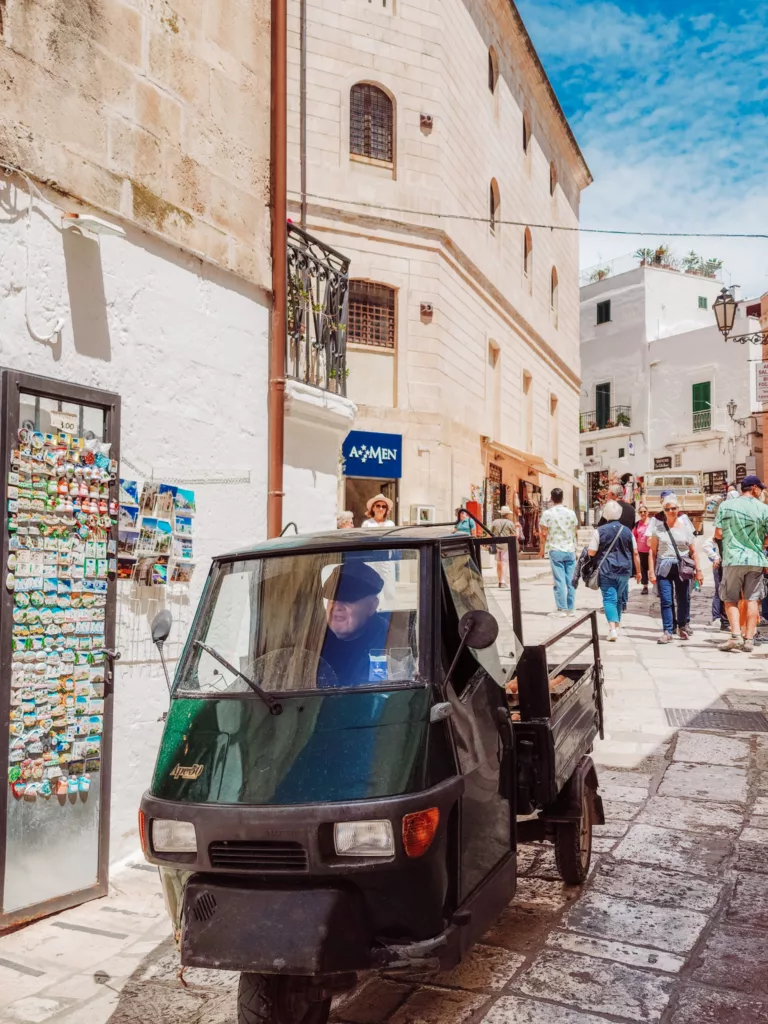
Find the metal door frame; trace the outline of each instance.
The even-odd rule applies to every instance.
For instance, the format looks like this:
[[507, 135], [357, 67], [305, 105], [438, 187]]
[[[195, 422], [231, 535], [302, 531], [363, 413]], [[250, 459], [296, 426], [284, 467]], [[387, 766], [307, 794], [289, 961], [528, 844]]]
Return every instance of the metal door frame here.
[[[3, 510], [1, 546], [3, 573], [8, 563], [9, 535], [7, 528], [7, 484], [11, 452], [16, 442], [19, 425], [20, 395], [25, 392], [58, 401], [100, 408], [104, 413], [104, 440], [112, 443], [110, 456], [119, 462], [120, 426], [120, 398], [118, 394], [2, 367], [0, 371], [0, 393], [2, 405], [0, 409], [0, 506]], [[0, 786], [0, 932], [13, 926], [64, 910], [108, 893], [108, 880], [114, 673], [108, 662], [105, 674], [104, 706], [100, 777], [100, 808], [97, 881], [91, 886], [4, 914], [1, 909], [4, 896], [7, 841], [7, 823], [9, 788], [7, 777]], [[13, 593], [3, 586], [0, 593], [0, 678], [8, 681], [6, 686], [0, 685], [0, 720], [5, 724], [0, 731], [0, 762], [3, 772], [7, 773], [10, 739], [8, 727], [11, 695], [12, 631]], [[105, 641], [107, 648], [114, 649], [116, 625], [116, 579], [107, 590]], [[109, 499], [118, 500], [119, 478], [110, 487]]]

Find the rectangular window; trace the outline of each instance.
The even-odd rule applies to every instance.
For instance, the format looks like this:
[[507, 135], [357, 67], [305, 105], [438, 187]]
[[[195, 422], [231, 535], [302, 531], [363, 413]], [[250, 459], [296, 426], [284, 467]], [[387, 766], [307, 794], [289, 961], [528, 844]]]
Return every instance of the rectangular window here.
[[591, 446], [586, 448], [586, 457], [590, 457], [594, 456], [594, 448], [595, 447]]
[[674, 468], [682, 468], [682, 454], [678, 453], [674, 455]]
[[711, 429], [711, 382], [696, 383], [692, 387], [692, 397], [693, 431], [699, 431]]
[[611, 321], [611, 300], [604, 300], [597, 303], [597, 324], [599, 325]]
[[395, 349], [395, 290], [387, 286], [364, 281], [352, 280], [350, 284], [348, 311], [348, 340], [353, 343]]
[[625, 448], [619, 448], [618, 451], [618, 457], [620, 458], [624, 458], [625, 456]]
[[595, 415], [596, 425], [597, 429], [604, 429], [610, 418], [611, 394], [611, 386], [610, 382], [605, 382], [596, 385], [595, 390], [596, 408]]
[[707, 297], [703, 296], [698, 296], [698, 308], [706, 310], [708, 307], [708, 301]]

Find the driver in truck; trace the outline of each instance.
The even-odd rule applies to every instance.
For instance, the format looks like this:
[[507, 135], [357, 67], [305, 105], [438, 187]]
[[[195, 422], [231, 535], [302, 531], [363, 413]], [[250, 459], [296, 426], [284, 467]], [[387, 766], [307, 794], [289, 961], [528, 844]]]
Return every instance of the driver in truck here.
[[335, 567], [322, 587], [322, 597], [327, 600], [326, 615], [328, 626], [321, 656], [333, 669], [341, 686], [350, 686], [375, 681], [375, 652], [385, 649], [389, 625], [389, 615], [378, 612], [379, 596], [384, 584], [382, 576], [364, 562], [355, 560]]

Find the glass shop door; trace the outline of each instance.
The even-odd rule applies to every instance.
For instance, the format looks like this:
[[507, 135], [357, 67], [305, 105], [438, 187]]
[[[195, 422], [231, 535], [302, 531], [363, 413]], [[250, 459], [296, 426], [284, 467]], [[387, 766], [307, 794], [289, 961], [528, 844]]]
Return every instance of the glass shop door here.
[[64, 909], [107, 893], [113, 666], [115, 635], [116, 563], [120, 400], [118, 395], [2, 368], [0, 372], [2, 435], [0, 439], [3, 579], [0, 594], [0, 753], [6, 776], [0, 789], [0, 929]]

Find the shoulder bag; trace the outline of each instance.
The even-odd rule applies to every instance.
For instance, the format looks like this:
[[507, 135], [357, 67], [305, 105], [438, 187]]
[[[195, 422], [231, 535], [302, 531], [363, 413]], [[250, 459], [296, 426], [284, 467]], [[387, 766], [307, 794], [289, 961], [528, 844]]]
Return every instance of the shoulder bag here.
[[599, 573], [605, 560], [609, 555], [622, 531], [625, 527], [619, 523], [619, 528], [605, 553], [594, 571], [585, 582], [588, 588], [594, 590], [599, 590]]
[[681, 580], [686, 581], [690, 581], [694, 579], [696, 574], [696, 566], [694, 560], [687, 555], [681, 556], [678, 549], [674, 538], [665, 518], [664, 526], [674, 549], [678, 564], [679, 574]]

